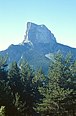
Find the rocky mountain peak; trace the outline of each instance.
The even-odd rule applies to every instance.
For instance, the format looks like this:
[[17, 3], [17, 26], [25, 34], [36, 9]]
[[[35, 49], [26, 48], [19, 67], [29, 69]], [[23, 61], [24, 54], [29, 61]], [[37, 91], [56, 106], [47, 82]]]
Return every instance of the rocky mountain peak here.
[[34, 44], [38, 43], [36, 44], [41, 43], [48, 43], [52, 45], [52, 44], [56, 43], [56, 40], [54, 36], [48, 28], [44, 25], [38, 25], [31, 22], [28, 22], [27, 25], [26, 31], [24, 37], [23, 43], [28, 43], [28, 42], [32, 44]]
[[0, 51], [0, 55], [4, 56], [8, 55], [9, 57], [8, 56], [8, 61], [6, 62], [10, 63], [14, 61], [18, 62], [19, 64], [22, 59], [23, 59], [27, 61], [31, 67], [35, 70], [40, 69], [38, 68], [42, 67], [42, 69], [46, 74], [50, 63], [50, 61], [54, 61], [54, 57], [55, 53], [59, 52], [57, 51], [61, 51], [61, 52], [64, 56], [65, 57], [67, 53], [71, 52], [73, 54], [73, 58], [76, 59], [76, 49], [70, 47], [56, 42], [56, 40], [54, 36], [48, 28], [44, 25], [39, 25], [29, 22], [28, 21], [27, 26], [24, 38], [23, 45], [22, 43], [17, 45], [13, 45], [13, 44], [9, 46], [6, 50], [2, 51]]

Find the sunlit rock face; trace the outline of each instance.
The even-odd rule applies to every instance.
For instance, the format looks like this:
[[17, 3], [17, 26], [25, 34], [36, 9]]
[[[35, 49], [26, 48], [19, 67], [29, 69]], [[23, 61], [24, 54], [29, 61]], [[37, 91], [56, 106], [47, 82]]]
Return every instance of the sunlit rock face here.
[[11, 45], [5, 50], [0, 52], [0, 56], [1, 55], [5, 56], [7, 53], [8, 57], [8, 64], [14, 61], [16, 61], [18, 63], [23, 59], [24, 59], [29, 63], [31, 67], [33, 67], [34, 70], [39, 69], [41, 66], [43, 70], [46, 74], [48, 72], [48, 68], [50, 64], [51, 61], [54, 61], [54, 56], [58, 51], [62, 51], [61, 52], [64, 56], [70, 52], [72, 53], [74, 59], [76, 59], [76, 48], [72, 48], [68, 46], [57, 43], [56, 39], [49, 29], [44, 25], [38, 25], [31, 22], [28, 22], [26, 26], [25, 35], [24, 34], [24, 39], [21, 43], [17, 45], [13, 45], [11, 42]]
[[45, 43], [43, 44], [48, 44], [52, 45], [56, 43], [56, 40], [54, 36], [48, 28], [44, 25], [39, 25], [29, 22], [27, 24], [27, 28], [25, 34], [23, 43], [25, 43], [29, 42], [34, 45], [34, 44]]

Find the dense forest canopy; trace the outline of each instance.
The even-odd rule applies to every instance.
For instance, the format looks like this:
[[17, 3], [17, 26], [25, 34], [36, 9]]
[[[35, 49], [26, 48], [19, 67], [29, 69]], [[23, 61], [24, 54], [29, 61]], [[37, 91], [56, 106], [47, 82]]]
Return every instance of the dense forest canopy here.
[[38, 71], [34, 71], [25, 60], [22, 60], [19, 65], [15, 62], [11, 62], [13, 63], [9, 66], [7, 63], [7, 57], [4, 57], [0, 56], [0, 108], [0, 116], [65, 116], [76, 116], [76, 61], [72, 59], [71, 55], [69, 53], [65, 58], [61, 53], [57, 53], [54, 58], [54, 61], [51, 62], [48, 71], [48, 75], [45, 75], [40, 68]]

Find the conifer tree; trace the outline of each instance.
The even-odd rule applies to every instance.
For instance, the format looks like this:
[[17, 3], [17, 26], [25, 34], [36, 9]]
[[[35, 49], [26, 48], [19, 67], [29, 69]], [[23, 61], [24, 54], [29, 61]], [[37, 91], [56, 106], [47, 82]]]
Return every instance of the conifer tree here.
[[[16, 62], [13, 62], [9, 67], [8, 75], [9, 83], [8, 83], [11, 89], [11, 93], [13, 97], [12, 104], [10, 111], [13, 111], [15, 114], [13, 114], [10, 112], [9, 113], [11, 116], [14, 115], [19, 115], [19, 111], [21, 103], [22, 87], [22, 84], [20, 74], [20, 70]], [[10, 113], [11, 113], [11, 114], [10, 114]]]
[[20, 70], [16, 62], [14, 62], [10, 65], [8, 73], [9, 83], [10, 86], [12, 91], [13, 91], [14, 95], [16, 92], [19, 92], [20, 94], [21, 90], [21, 83]]
[[22, 111], [23, 111], [24, 116], [26, 115], [29, 116], [33, 116], [35, 112], [34, 107], [34, 101], [35, 103], [34, 95], [33, 90], [34, 92], [33, 87], [33, 85], [32, 80], [34, 75], [33, 71], [29, 65], [25, 60], [22, 60], [20, 64], [21, 76], [22, 83], [24, 88], [23, 89], [23, 104], [21, 110]]
[[63, 58], [61, 54], [59, 53], [57, 54], [56, 55], [54, 61], [55, 62], [52, 62], [49, 69], [48, 80], [48, 81], [45, 88], [42, 87], [42, 90], [40, 89], [41, 94], [45, 96], [44, 97], [42, 101], [43, 102], [39, 104], [38, 109], [41, 113], [43, 116], [47, 116], [45, 115], [51, 116], [49, 115], [53, 116], [55, 115], [57, 116], [64, 115], [65, 109], [63, 105], [63, 100], [67, 97], [69, 96], [72, 91], [72, 90], [67, 89], [69, 88], [64, 89], [66, 88], [60, 86], [60, 83], [62, 79], [63, 73], [62, 71], [64, 66], [63, 63]]
[[7, 81], [7, 69], [6, 71], [7, 65], [7, 56], [2, 57], [4, 56], [0, 56], [0, 82], [2, 80], [6, 81], [5, 80]]
[[63, 61], [62, 75], [60, 83], [60, 86], [66, 89], [69, 89], [71, 91], [72, 89], [72, 92], [68, 95], [69, 96], [65, 98], [64, 101], [64, 105], [65, 109], [68, 113], [68, 115], [75, 115], [76, 109], [75, 111], [76, 107], [76, 82], [75, 84], [76, 80], [76, 75], [75, 77], [76, 73], [76, 62], [72, 57], [71, 53], [69, 53], [69, 55], [68, 53]]
[[[7, 68], [8, 70], [7, 65], [7, 57], [5, 56], [6, 57], [0, 56], [0, 106], [4, 106], [0, 108], [4, 108], [4, 110], [2, 110], [2, 113], [5, 109], [6, 111], [7, 114], [7, 110], [11, 107], [12, 101], [13, 100], [12, 97], [11, 89], [9, 85], [7, 84], [9, 83], [8, 78], [8, 73], [7, 75], [8, 71]], [[5, 115], [5, 114], [4, 113], [4, 115]]]

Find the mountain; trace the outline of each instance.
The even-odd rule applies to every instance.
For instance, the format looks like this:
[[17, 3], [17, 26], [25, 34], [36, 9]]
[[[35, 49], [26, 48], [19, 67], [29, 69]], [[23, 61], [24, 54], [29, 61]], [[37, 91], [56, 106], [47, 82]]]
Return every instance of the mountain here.
[[28, 22], [27, 24], [27, 28], [25, 33], [23, 42], [17, 45], [13, 45], [13, 44], [9, 46], [6, 50], [2, 51], [0, 51], [1, 56], [2, 55], [6, 55], [7, 53], [8, 57], [8, 63], [12, 63], [10, 62], [15, 61], [19, 62], [22, 59], [26, 59], [31, 66], [35, 69], [37, 69], [41, 67], [42, 67], [43, 71], [47, 70], [51, 60], [53, 60], [53, 56], [56, 52], [60, 50], [65, 56], [68, 52], [72, 51], [70, 52], [72, 53], [74, 58], [76, 58], [76, 48], [72, 48], [68, 46], [60, 44], [61, 43], [57, 43], [56, 39], [49, 29], [44, 25], [38, 25], [31, 22]]

